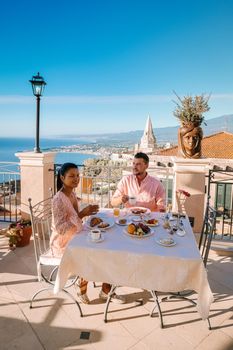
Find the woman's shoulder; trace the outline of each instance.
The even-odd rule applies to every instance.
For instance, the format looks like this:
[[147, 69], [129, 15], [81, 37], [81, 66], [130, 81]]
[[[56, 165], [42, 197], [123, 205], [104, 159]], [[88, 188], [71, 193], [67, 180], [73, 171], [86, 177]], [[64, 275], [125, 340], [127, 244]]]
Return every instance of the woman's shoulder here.
[[62, 191], [58, 191], [54, 196], [52, 200], [53, 203], [63, 200], [64, 200], [64, 195]]

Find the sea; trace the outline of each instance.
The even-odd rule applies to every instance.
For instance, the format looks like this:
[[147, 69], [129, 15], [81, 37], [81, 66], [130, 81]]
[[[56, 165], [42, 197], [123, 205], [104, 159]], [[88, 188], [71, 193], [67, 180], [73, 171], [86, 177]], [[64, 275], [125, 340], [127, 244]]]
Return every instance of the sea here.
[[[6, 138], [2, 137], [4, 138], [0, 138], [0, 162], [19, 162], [19, 159], [14, 154], [18, 152], [29, 151], [33, 151], [35, 146], [35, 139], [31, 138]], [[55, 148], [63, 146], [70, 146], [80, 144], [89, 144], [92, 142], [73, 138], [71, 139], [49, 138], [40, 138], [40, 147], [41, 151], [48, 151], [52, 148]], [[83, 154], [71, 152], [57, 152], [55, 159], [55, 164], [61, 164], [67, 162], [72, 162], [78, 165], [82, 165], [86, 159], [92, 158], [96, 158], [96, 155], [90, 154]]]

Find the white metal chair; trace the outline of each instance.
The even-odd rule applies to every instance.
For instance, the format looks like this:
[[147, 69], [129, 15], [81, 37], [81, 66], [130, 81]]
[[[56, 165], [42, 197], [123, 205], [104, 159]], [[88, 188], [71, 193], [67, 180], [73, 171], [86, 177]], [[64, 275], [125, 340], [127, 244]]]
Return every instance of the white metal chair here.
[[[32, 202], [31, 198], [28, 199], [29, 203], [30, 213], [32, 226], [32, 230], [34, 243], [34, 249], [36, 261], [38, 281], [44, 281], [50, 285], [40, 289], [32, 296], [30, 303], [30, 308], [32, 308], [32, 303], [36, 296], [40, 293], [47, 290], [52, 290], [54, 285], [54, 278], [61, 261], [61, 257], [56, 257], [52, 255], [50, 248], [49, 242], [51, 231], [52, 211], [51, 204], [52, 200], [52, 196], [32, 206]], [[78, 277], [73, 278], [75, 279], [70, 280], [62, 290], [64, 292], [69, 296], [78, 307], [80, 312], [80, 316], [83, 316], [81, 308], [77, 300], [73, 296], [72, 294], [67, 291], [67, 288], [73, 285], [77, 281]]]
[[203, 225], [199, 242], [199, 249], [201, 253], [205, 267], [206, 267], [208, 259], [209, 253], [210, 248], [213, 237], [216, 224], [216, 217], [217, 213], [215, 209], [213, 208], [208, 204], [207, 203], [204, 219]]

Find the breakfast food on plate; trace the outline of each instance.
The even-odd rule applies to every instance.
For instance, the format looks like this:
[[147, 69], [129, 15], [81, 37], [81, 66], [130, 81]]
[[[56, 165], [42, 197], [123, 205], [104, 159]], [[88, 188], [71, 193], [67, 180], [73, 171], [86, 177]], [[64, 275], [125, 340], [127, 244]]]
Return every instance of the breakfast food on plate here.
[[132, 223], [128, 225], [127, 230], [128, 233], [134, 235], [140, 236], [147, 235], [149, 232], [150, 234], [150, 228], [146, 225], [140, 222], [141, 223], [136, 224]]
[[145, 223], [148, 225], [157, 225], [158, 224], [158, 220], [156, 219], [147, 219], [149, 220], [145, 220]]
[[173, 239], [168, 237], [168, 238], [161, 239], [160, 241], [161, 243], [166, 245], [170, 245], [174, 243], [174, 240]]
[[98, 217], [94, 217], [92, 218], [91, 218], [90, 222], [90, 226], [93, 227], [101, 223], [102, 222], [104, 221], [100, 218]]
[[126, 219], [119, 219], [118, 223], [119, 221], [119, 224], [124, 225], [128, 222], [127, 221]]
[[136, 215], [138, 215], [146, 213], [147, 210], [145, 209], [139, 208], [135, 208], [131, 210], [132, 213]]
[[128, 233], [133, 234], [134, 234], [134, 233], [136, 229], [136, 225], [134, 224], [129, 224], [127, 228]]
[[101, 229], [106, 228], [110, 226], [110, 224], [106, 222], [101, 222], [98, 226], [98, 228], [103, 228]]

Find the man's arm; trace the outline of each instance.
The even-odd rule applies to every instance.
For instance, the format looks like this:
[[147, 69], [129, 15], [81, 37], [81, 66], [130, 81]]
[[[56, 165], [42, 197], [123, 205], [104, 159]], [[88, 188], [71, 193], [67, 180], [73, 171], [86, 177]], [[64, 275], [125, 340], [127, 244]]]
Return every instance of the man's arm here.
[[124, 187], [124, 181], [125, 180], [121, 179], [117, 186], [117, 188], [111, 200], [111, 204], [114, 208], [114, 206], [118, 206], [123, 203], [123, 204], [127, 202], [129, 198], [127, 194], [126, 196], [124, 193], [125, 192]]
[[155, 197], [155, 202], [157, 206], [158, 210], [163, 209], [165, 209], [166, 198], [166, 194], [165, 189], [162, 183], [159, 180], [158, 186]]

